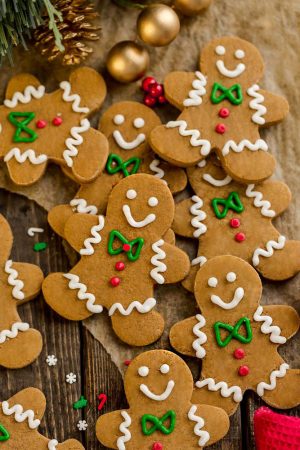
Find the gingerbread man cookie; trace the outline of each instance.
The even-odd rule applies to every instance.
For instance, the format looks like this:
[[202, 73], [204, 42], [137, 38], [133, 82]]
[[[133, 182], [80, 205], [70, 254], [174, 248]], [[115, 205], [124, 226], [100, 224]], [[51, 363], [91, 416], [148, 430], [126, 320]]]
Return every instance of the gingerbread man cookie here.
[[174, 245], [173, 235], [170, 229], [174, 215], [174, 200], [166, 184], [161, 180], [146, 174], [136, 174], [125, 178], [116, 185], [109, 196], [106, 217], [86, 214], [75, 214], [67, 221], [64, 231], [66, 239], [74, 249], [80, 253], [82, 260], [67, 274], [57, 273], [48, 275], [43, 285], [43, 291], [46, 301], [57, 313], [71, 320], [82, 320], [96, 313], [101, 313], [104, 307], [108, 309], [112, 320], [113, 328], [119, 338], [131, 345], [141, 346], [150, 344], [160, 337], [164, 328], [164, 319], [155, 309], [156, 301], [153, 295], [154, 284], [174, 283], [183, 279], [188, 273], [190, 264], [187, 255]]
[[16, 263], [8, 259], [10, 254], [13, 242], [12, 232], [7, 221], [0, 214], [0, 229], [1, 239], [0, 262], [1, 266], [0, 277], [1, 288], [0, 301], [0, 365], [13, 369], [22, 368], [32, 363], [39, 355], [42, 349], [42, 337], [39, 331], [32, 329], [28, 323], [22, 322], [17, 310], [18, 306], [32, 299], [38, 295], [40, 291], [43, 279], [43, 275], [39, 267], [32, 264], [22, 263]]
[[91, 68], [83, 67], [72, 72], [69, 81], [60, 82], [60, 89], [50, 94], [45, 94], [45, 87], [33, 76], [29, 74], [20, 74], [11, 79], [7, 88], [4, 103], [0, 108], [0, 121], [1, 125], [0, 140], [1, 148], [0, 157], [6, 162], [11, 179], [18, 185], [29, 185], [38, 181], [46, 170], [47, 164], [51, 162], [69, 168], [76, 180], [81, 183], [88, 182], [95, 179], [105, 164], [108, 152], [107, 139], [98, 131], [92, 128], [87, 117], [101, 106], [106, 94], [106, 85], [101, 75]]
[[196, 403], [212, 404], [223, 408], [230, 414], [234, 413], [242, 399], [245, 391], [250, 389], [255, 392], [269, 405], [282, 409], [291, 408], [300, 404], [300, 369], [291, 369], [278, 352], [278, 346], [283, 344], [296, 333], [299, 327], [299, 315], [292, 307], [285, 305], [271, 305], [261, 306], [262, 283], [256, 271], [246, 262], [236, 256], [217, 256], [206, 263], [197, 273], [195, 284], [195, 296], [202, 313], [176, 324], [171, 328], [170, 337], [171, 345], [179, 352], [202, 359], [201, 380], [197, 382], [192, 401]]
[[266, 181], [259, 184], [243, 185], [232, 180], [223, 170], [217, 158], [212, 156], [200, 163], [201, 167], [187, 169], [190, 183], [195, 191], [195, 195], [177, 204], [172, 228], [177, 234], [199, 240], [198, 256], [192, 262], [192, 268], [190, 274], [184, 281], [184, 285], [188, 290], [193, 290], [195, 273], [201, 265], [214, 256], [230, 254], [244, 259], [251, 264], [266, 278], [273, 280], [285, 280], [295, 275], [300, 269], [300, 241], [288, 240], [273, 226], [272, 220], [284, 211], [288, 206], [291, 200], [291, 194], [287, 185], [279, 181]]
[[85, 450], [79, 441], [72, 439], [68, 440], [61, 444], [55, 439], [50, 440], [42, 435], [37, 431], [44, 414], [46, 406], [46, 400], [44, 394], [38, 389], [30, 387], [20, 391], [8, 400], [0, 403], [0, 442], [1, 450], [23, 450], [27, 448], [31, 450]]
[[126, 101], [113, 104], [105, 113], [100, 120], [99, 127], [100, 131], [106, 136], [109, 142], [110, 153], [106, 165], [106, 170], [102, 173], [91, 183], [83, 185], [69, 205], [60, 205], [52, 209], [48, 216], [49, 223], [58, 234], [63, 237], [63, 231], [66, 221], [74, 212], [96, 214], [101, 214], [105, 213], [108, 197], [113, 187], [123, 178], [136, 173], [148, 173], [164, 180], [168, 185], [172, 193], [177, 193], [185, 188], [187, 180], [184, 170], [170, 165], [157, 159], [150, 149], [148, 142], [148, 137], [152, 129], [161, 123], [159, 117], [149, 108], [138, 102]]
[[150, 143], [155, 152], [164, 159], [178, 166], [187, 167], [195, 165], [209, 155], [210, 151], [215, 150], [227, 174], [240, 182], [251, 183], [262, 181], [272, 175], [276, 161], [269, 152], [267, 142], [260, 137], [259, 129], [282, 120], [288, 112], [288, 102], [283, 98], [261, 89], [257, 83], [263, 77], [264, 67], [261, 55], [252, 44], [236, 37], [222, 37], [212, 41], [202, 50], [200, 62], [202, 72], [198, 71], [194, 74], [187, 72], [174, 72], [165, 77], [165, 90], [168, 100], [182, 111], [177, 120], [169, 122], [164, 126], [155, 127], [150, 136]]
[[222, 409], [204, 404], [192, 404], [190, 399], [193, 391], [193, 380], [191, 372], [183, 360], [176, 355], [166, 350], [153, 350], [139, 355], [131, 363], [126, 372], [124, 382], [126, 395], [130, 408], [126, 410], [112, 412], [104, 415], [99, 418], [96, 425], [96, 433], [99, 441], [106, 447], [121, 450], [149, 450], [200, 449], [219, 440], [227, 433], [229, 426], [229, 420], [227, 415]]

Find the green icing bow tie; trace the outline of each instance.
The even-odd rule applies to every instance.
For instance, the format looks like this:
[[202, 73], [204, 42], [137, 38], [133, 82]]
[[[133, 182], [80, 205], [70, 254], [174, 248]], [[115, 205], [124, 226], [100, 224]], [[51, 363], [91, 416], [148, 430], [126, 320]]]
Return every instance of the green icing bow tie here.
[[108, 246], [108, 251], [110, 255], [118, 255], [123, 252], [125, 252], [129, 261], [135, 261], [140, 257], [141, 250], [144, 244], [144, 238], [137, 238], [130, 241], [125, 238], [120, 232], [116, 230], [112, 230], [109, 235]]
[[243, 99], [242, 91], [241, 86], [240, 84], [235, 84], [230, 87], [231, 88], [226, 88], [222, 85], [219, 83], [214, 83], [211, 94], [211, 99], [212, 103], [217, 104], [221, 102], [226, 99], [231, 103], [235, 105], [238, 105], [242, 103]]
[[[250, 321], [247, 317], [243, 317], [233, 326], [219, 321], [214, 324], [214, 328], [217, 344], [221, 347], [226, 347], [230, 343], [232, 339], [235, 339], [242, 343], [250, 343], [252, 340], [252, 330]], [[221, 329], [228, 331], [229, 335], [223, 340], [221, 336]], [[244, 326], [245, 327], [246, 333], [246, 337], [239, 333], [240, 328]]]
[[4, 426], [0, 424], [0, 442], [3, 442], [9, 440], [10, 436], [9, 432], [8, 432]]
[[[166, 435], [168, 435], [174, 431], [176, 419], [176, 414], [174, 410], [170, 410], [160, 418], [151, 414], [147, 414], [143, 415], [141, 419], [142, 431], [144, 435], [148, 436], [154, 433], [156, 430], [161, 432]], [[169, 419], [169, 426], [165, 426], [164, 423]], [[149, 427], [147, 425], [149, 423], [153, 425]]]
[[[244, 211], [244, 207], [237, 192], [232, 192], [228, 195], [227, 199], [215, 198], [212, 201], [212, 206], [215, 214], [218, 219], [222, 219], [225, 218], [229, 210], [230, 209], [238, 213], [240, 213]], [[221, 205], [221, 210], [220, 208]]]
[[109, 174], [114, 174], [120, 172], [122, 172], [125, 177], [137, 173], [141, 163], [141, 159], [137, 157], [132, 157], [127, 160], [128, 161], [123, 161], [123, 160], [119, 155], [111, 153], [108, 158], [106, 166], [106, 169]]

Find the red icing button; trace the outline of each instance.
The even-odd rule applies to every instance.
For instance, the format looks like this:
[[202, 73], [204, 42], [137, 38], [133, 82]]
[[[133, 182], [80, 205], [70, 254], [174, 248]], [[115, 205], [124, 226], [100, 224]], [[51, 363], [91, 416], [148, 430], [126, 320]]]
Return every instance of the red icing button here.
[[125, 269], [125, 264], [121, 261], [120, 261], [115, 264], [115, 268], [117, 271], [121, 271]]
[[221, 108], [219, 112], [219, 117], [226, 118], [230, 115], [230, 112], [228, 108]]
[[117, 287], [120, 283], [120, 278], [116, 277], [112, 277], [114, 278], [111, 278], [110, 282], [113, 287]]
[[122, 247], [125, 252], [128, 252], [131, 248], [130, 244], [124, 244], [123, 247]]
[[239, 234], [238, 232], [235, 236], [235, 240], [238, 242], [243, 242], [246, 238], [245, 234], [241, 232]]
[[57, 116], [52, 120], [52, 124], [55, 126], [59, 126], [61, 125], [63, 121], [61, 117]]
[[232, 218], [230, 221], [230, 226], [233, 228], [238, 228], [240, 225], [240, 220], [237, 218]]
[[245, 376], [249, 374], [249, 367], [245, 365], [244, 366], [240, 366], [238, 370], [238, 374], [241, 376]]
[[157, 442], [155, 442], [152, 447], [152, 450], [163, 450], [163, 445], [161, 443]]
[[235, 350], [234, 353], [233, 352], [235, 358], [238, 359], [243, 359], [245, 356], [245, 351], [241, 348], [239, 348]]
[[225, 124], [221, 123], [220, 123], [216, 125], [215, 130], [216, 132], [220, 134], [224, 134], [226, 130], [226, 128]]
[[45, 128], [47, 124], [48, 123], [44, 120], [38, 120], [36, 123], [36, 127], [40, 129]]

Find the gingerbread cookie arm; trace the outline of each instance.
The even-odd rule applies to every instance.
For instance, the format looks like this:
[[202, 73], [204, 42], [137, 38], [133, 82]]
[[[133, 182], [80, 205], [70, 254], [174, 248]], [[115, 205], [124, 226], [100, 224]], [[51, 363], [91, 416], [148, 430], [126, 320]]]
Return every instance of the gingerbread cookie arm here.
[[206, 340], [206, 335], [197, 329], [199, 322], [195, 317], [190, 317], [173, 325], [170, 331], [169, 339], [171, 344], [174, 349], [182, 354], [189, 356], [195, 356], [197, 351], [204, 351], [202, 345]]
[[166, 242], [159, 246], [159, 241], [151, 246], [154, 251], [155, 255], [151, 259], [151, 263], [156, 267], [151, 270], [151, 276], [158, 284], [169, 283], [174, 283], [180, 281], [186, 277], [189, 271], [190, 267], [190, 262], [188, 257], [186, 253], [177, 247]]
[[73, 248], [78, 252], [85, 247], [84, 246], [85, 240], [91, 237], [91, 231], [93, 227], [98, 227], [97, 233], [104, 225], [104, 216], [99, 216], [87, 214], [73, 214], [67, 221], [64, 230], [64, 235], [66, 239]]
[[[261, 331], [270, 334], [270, 339], [273, 339], [273, 343], [279, 343], [285, 344], [284, 340], [288, 339], [295, 335], [299, 328], [299, 316], [297, 312], [294, 308], [287, 305], [266, 305], [264, 306], [260, 306], [256, 314], [261, 313], [259, 314], [262, 326]], [[277, 336], [282, 336], [282, 340], [281, 338]]]
[[130, 426], [132, 420], [130, 416], [130, 410], [118, 410], [103, 415], [97, 420], [96, 427], [96, 434], [97, 438], [104, 446], [112, 449], [125, 448], [125, 443], [131, 439]]
[[80, 96], [80, 101], [82, 106], [88, 108], [90, 113], [100, 108], [105, 98], [107, 90], [104, 80], [100, 74], [91, 68], [87, 67], [81, 67], [72, 72], [70, 76], [71, 90]]
[[279, 368], [274, 370], [270, 376], [270, 379], [260, 383], [257, 387], [257, 393], [267, 404], [273, 407], [281, 409], [289, 409], [298, 406], [300, 403], [300, 369], [289, 369], [287, 363], [282, 363]]
[[181, 110], [185, 107], [184, 102], [188, 97], [189, 93], [193, 88], [193, 83], [196, 78], [194, 72], [175, 71], [177, 72], [172, 72], [165, 77], [164, 84], [165, 94], [168, 101], [176, 107]]
[[14, 183], [23, 186], [31, 185], [35, 183], [44, 175], [47, 165], [47, 158], [44, 154], [39, 155], [33, 150], [28, 150], [22, 154], [21, 154], [20, 150], [16, 147], [7, 154], [4, 158], [4, 160], [7, 164], [8, 171], [11, 178]]
[[277, 123], [283, 120], [287, 115], [289, 111], [289, 105], [287, 101], [284, 97], [280, 96], [264, 90], [258, 90], [258, 94], [262, 96], [264, 99], [262, 106], [266, 108], [266, 113], [262, 116], [265, 122], [262, 126], [269, 126]]
[[291, 192], [288, 186], [284, 183], [280, 181], [266, 181], [265, 183], [256, 185], [252, 184], [248, 185], [246, 191], [246, 196], [252, 200], [253, 204], [256, 208], [260, 208], [262, 216], [266, 217], [273, 218], [279, 215], [287, 209], [291, 201]]
[[70, 217], [74, 214], [71, 206], [66, 204], [64, 205], [60, 205], [56, 206], [49, 211], [48, 216], [48, 222], [53, 230], [60, 236], [63, 238], [65, 237], [64, 233], [64, 229], [67, 222]]
[[176, 234], [186, 237], [191, 238], [196, 238], [200, 236], [202, 230], [206, 230], [206, 226], [201, 222], [205, 219], [206, 215], [201, 209], [201, 199], [195, 195], [191, 198], [183, 200], [175, 205], [175, 213], [173, 222], [172, 227]]
[[[33, 414], [24, 415], [24, 420], [28, 420], [31, 425], [32, 429], [37, 428], [40, 422], [44, 415], [46, 407], [46, 399], [43, 393], [38, 389], [31, 387], [30, 388], [26, 388], [16, 394], [6, 401], [9, 405], [5, 404], [9, 409], [14, 407], [16, 405], [21, 405], [24, 411], [33, 411]], [[2, 410], [3, 408], [3, 402], [2, 403]]]
[[85, 450], [84, 446], [78, 441], [74, 439], [70, 439], [60, 444], [59, 444], [55, 447], [52, 449], [54, 450], [54, 448], [58, 450]]
[[[209, 378], [205, 380], [207, 383], [210, 382], [212, 387], [215, 387], [215, 390], [208, 390], [207, 386], [199, 388], [197, 386], [197, 382], [191, 399], [192, 403], [209, 405], [222, 408], [229, 416], [235, 413], [239, 405], [239, 401], [237, 402], [234, 401], [233, 395], [229, 395], [225, 397], [225, 396], [221, 395], [222, 389], [217, 390], [216, 388], [217, 382], [213, 378]], [[228, 385], [226, 389], [226, 383], [225, 383], [223, 392], [228, 390]], [[202, 383], [204, 380], [200, 380]]]
[[204, 446], [209, 446], [221, 439], [226, 435], [229, 429], [230, 424], [228, 414], [221, 408], [203, 404], [194, 405], [198, 408], [197, 409], [196, 415], [199, 414], [204, 421], [203, 431], [209, 434], [207, 436], [208, 439]]
[[[22, 73], [17, 75], [10, 79], [7, 86], [6, 90], [5, 99], [9, 102], [8, 105], [9, 106], [15, 93], [19, 93], [19, 97], [21, 94], [26, 95], [27, 93], [28, 98], [37, 98], [45, 93], [45, 89], [37, 78], [30, 74], [26, 73]], [[27, 89], [26, 93], [25, 91], [26, 87]]]
[[41, 270], [38, 266], [32, 264], [26, 263], [17, 263], [13, 262], [10, 267], [10, 273], [12, 281], [15, 284], [13, 289], [17, 289], [16, 282], [19, 281], [25, 285], [22, 289], [22, 293], [24, 294], [24, 298], [17, 301], [19, 305], [32, 299], [38, 295], [41, 289], [42, 284], [44, 276]]
[[174, 230], [170, 229], [164, 234], [163, 239], [164, 241], [172, 245], [175, 245], [176, 241]]

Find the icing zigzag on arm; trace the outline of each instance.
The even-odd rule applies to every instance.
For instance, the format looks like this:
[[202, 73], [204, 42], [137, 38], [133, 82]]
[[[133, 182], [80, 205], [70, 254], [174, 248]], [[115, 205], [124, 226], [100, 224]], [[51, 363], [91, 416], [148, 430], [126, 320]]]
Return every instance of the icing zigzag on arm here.
[[94, 215], [96, 215], [98, 211], [97, 207], [93, 205], [88, 205], [86, 199], [76, 198], [70, 201], [70, 206], [74, 208], [75, 208], [78, 213], [84, 213]]
[[183, 105], [187, 107], [192, 106], [199, 106], [202, 102], [202, 96], [206, 95], [206, 91], [205, 87], [207, 83], [206, 77], [199, 71], [195, 72], [196, 79], [192, 81], [192, 87], [195, 89], [190, 90], [187, 98], [183, 101]]
[[18, 163], [24, 163], [28, 158], [30, 162], [31, 163], [35, 165], [42, 164], [47, 161], [48, 158], [46, 154], [41, 154], [37, 156], [35, 151], [31, 149], [27, 149], [25, 152], [21, 153], [20, 149], [18, 147], [14, 147], [16, 148], [13, 148], [5, 155], [4, 160], [6, 162], [10, 161], [14, 157]]
[[196, 405], [192, 405], [189, 411], [188, 415], [188, 419], [193, 422], [196, 422], [196, 425], [194, 427], [194, 434], [200, 438], [198, 442], [199, 447], [204, 447], [209, 440], [210, 438], [210, 434], [206, 431], [201, 429], [205, 426], [205, 422], [203, 418], [199, 416], [195, 415], [195, 414], [197, 410], [197, 406]]
[[207, 232], [207, 227], [202, 222], [206, 217], [206, 213], [200, 209], [203, 207], [203, 200], [199, 197], [197, 195], [193, 195], [195, 196], [192, 196], [192, 200], [195, 204], [190, 207], [190, 210], [191, 214], [195, 216], [191, 221], [191, 225], [197, 229], [193, 232], [193, 236], [197, 238], [203, 234]]
[[250, 198], [254, 198], [254, 206], [258, 208], [261, 208], [261, 214], [264, 216], [269, 217], [273, 217], [276, 215], [275, 211], [271, 209], [271, 203], [267, 200], [263, 200], [263, 195], [262, 193], [258, 191], [254, 191], [255, 185], [250, 183], [247, 187], [246, 192], [246, 196]]
[[30, 85], [25, 88], [24, 93], [20, 92], [15, 92], [11, 100], [9, 99], [4, 100], [4, 105], [9, 108], [15, 108], [19, 102], [23, 104], [31, 103], [32, 99], [32, 98], [37, 99], [39, 99], [43, 97], [45, 93], [45, 87], [42, 85], [35, 87]]
[[94, 249], [92, 245], [99, 244], [101, 241], [101, 236], [99, 232], [100, 231], [104, 228], [105, 222], [104, 217], [100, 215], [99, 217], [98, 215], [98, 225], [94, 225], [91, 229], [91, 233], [92, 237], [85, 239], [84, 244], [84, 248], [81, 249], [80, 252], [81, 255], [85, 255], [89, 256], [93, 254], [95, 250]]
[[128, 428], [130, 427], [131, 423], [132, 423], [131, 418], [127, 412], [122, 410], [121, 414], [124, 420], [121, 424], [119, 428], [120, 432], [124, 435], [123, 436], [119, 437], [117, 441], [117, 444], [118, 450], [126, 450], [125, 443], [131, 440], [131, 433]]
[[201, 345], [207, 342], [207, 335], [203, 332], [200, 330], [206, 325], [206, 321], [205, 318], [201, 314], [197, 314], [195, 318], [199, 321], [198, 322], [193, 328], [193, 332], [196, 337], [197, 335], [197, 339], [195, 340], [194, 341], [192, 345], [194, 350], [196, 351], [196, 356], [199, 358], [204, 358], [206, 354], [206, 350]]
[[163, 178], [165, 174], [164, 170], [159, 167], [161, 161], [157, 159], [154, 159], [149, 166], [150, 170], [156, 174], [154, 176], [160, 179], [164, 179]]
[[48, 442], [48, 450], [56, 450], [58, 444], [59, 444], [57, 440], [55, 439], [54, 439]]
[[179, 128], [179, 134], [184, 137], [186, 137], [191, 136], [190, 141], [190, 145], [194, 147], [198, 147], [201, 146], [200, 154], [203, 156], [207, 156], [210, 153], [211, 149], [211, 145], [209, 141], [205, 139], [200, 139], [201, 134], [199, 130], [194, 129], [190, 130], [187, 129], [187, 122], [183, 120], [179, 120], [175, 121], [170, 121], [166, 124], [166, 128]]
[[151, 264], [155, 266], [155, 268], [151, 270], [150, 274], [153, 279], [159, 284], [163, 284], [165, 282], [165, 278], [158, 272], [166, 272], [167, 268], [166, 264], [161, 261], [165, 259], [166, 257], [166, 252], [160, 248], [160, 247], [164, 245], [164, 241], [165, 240], [161, 239], [156, 242], [152, 244], [152, 249], [155, 254], [151, 259]]
[[253, 317], [256, 322], [263, 322], [261, 326], [261, 332], [265, 334], [270, 334], [270, 340], [272, 343], [283, 344], [287, 341], [285, 337], [281, 335], [281, 330], [278, 326], [272, 325], [273, 320], [270, 316], [266, 315], [262, 315], [263, 310], [263, 306], [258, 306], [257, 310], [255, 312]]
[[276, 381], [277, 378], [282, 378], [286, 375], [286, 371], [289, 369], [289, 365], [286, 363], [282, 363], [279, 368], [278, 370], [275, 370], [271, 372], [270, 377], [270, 383], [260, 382], [257, 386], [257, 394], [262, 397], [264, 395], [264, 391], [267, 390], [274, 390], [276, 387], [277, 382]]
[[257, 84], [252, 85], [249, 89], [248, 87], [247, 94], [252, 97], [254, 98], [249, 102], [249, 107], [254, 110], [256, 110], [256, 111], [252, 116], [252, 121], [257, 124], [262, 126], [265, 122], [265, 118], [264, 120], [263, 115], [267, 113], [267, 109], [263, 104], [264, 100], [265, 100], [263, 95], [262, 94], [258, 92], [260, 88]]
[[100, 305], [96, 305], [94, 304], [96, 300], [95, 296], [92, 294], [87, 292], [87, 286], [83, 283], [79, 282], [79, 278], [76, 274], [66, 273], [68, 274], [63, 274], [64, 277], [70, 280], [69, 283], [69, 288], [75, 290], [73, 289], [78, 289], [77, 298], [80, 300], [87, 300], [86, 305], [86, 307], [90, 312], [95, 313], [100, 313], [103, 311], [103, 307]]
[[28, 323], [22, 322], [16, 322], [12, 324], [11, 329], [12, 330], [4, 330], [0, 331], [0, 344], [2, 344], [8, 339], [13, 339], [17, 337], [19, 333], [19, 331], [23, 332], [29, 330], [30, 327]]
[[67, 149], [63, 151], [63, 156], [69, 168], [73, 166], [73, 160], [72, 158], [76, 157], [78, 153], [78, 149], [75, 147], [77, 147], [82, 144], [84, 140], [80, 133], [83, 133], [90, 129], [90, 124], [89, 120], [85, 118], [81, 120], [80, 125], [82, 126], [78, 127], [72, 127], [70, 131], [70, 133], [72, 137], [67, 138], [65, 142]]
[[277, 242], [273, 240], [268, 241], [266, 245], [266, 250], [261, 248], [257, 248], [254, 252], [253, 255], [252, 260], [254, 267], [258, 266], [259, 264], [259, 256], [267, 257], [271, 257], [274, 253], [274, 249], [277, 250], [281, 250], [285, 245], [286, 239], [284, 236], [280, 235]]
[[23, 300], [25, 297], [24, 293], [22, 291], [23, 287], [24, 289], [24, 285], [23, 281], [19, 280], [18, 277], [18, 272], [14, 269], [12, 267], [12, 260], [8, 260], [5, 265], [5, 272], [9, 275], [8, 280], [8, 284], [12, 286], [13, 286], [12, 294], [15, 299], [19, 300]]
[[72, 104], [72, 108], [74, 112], [83, 113], [89, 113], [89, 108], [85, 107], [81, 107], [80, 104], [81, 99], [79, 95], [77, 94], [71, 94], [71, 85], [68, 81], [64, 81], [60, 83], [60, 88], [64, 91], [63, 94], [63, 100], [67, 102], [71, 102]]
[[260, 150], [264, 151], [268, 151], [268, 146], [266, 142], [262, 139], [258, 139], [255, 143], [251, 143], [248, 139], [243, 140], [237, 144], [235, 141], [231, 140], [227, 141], [222, 150], [222, 154], [223, 156], [227, 156], [231, 150], [237, 153], [241, 152], [245, 149], [252, 151], [256, 151]]
[[40, 424], [40, 420], [38, 419], [34, 419], [34, 415], [35, 416], [33, 411], [29, 409], [29, 410], [24, 411], [23, 407], [19, 404], [14, 405], [13, 407], [9, 408], [9, 404], [7, 401], [3, 401], [5, 402], [2, 402], [2, 408], [3, 414], [8, 415], [8, 416], [14, 414], [14, 416], [15, 420], [19, 423], [23, 422], [28, 419], [28, 424], [30, 429], [36, 429]]

